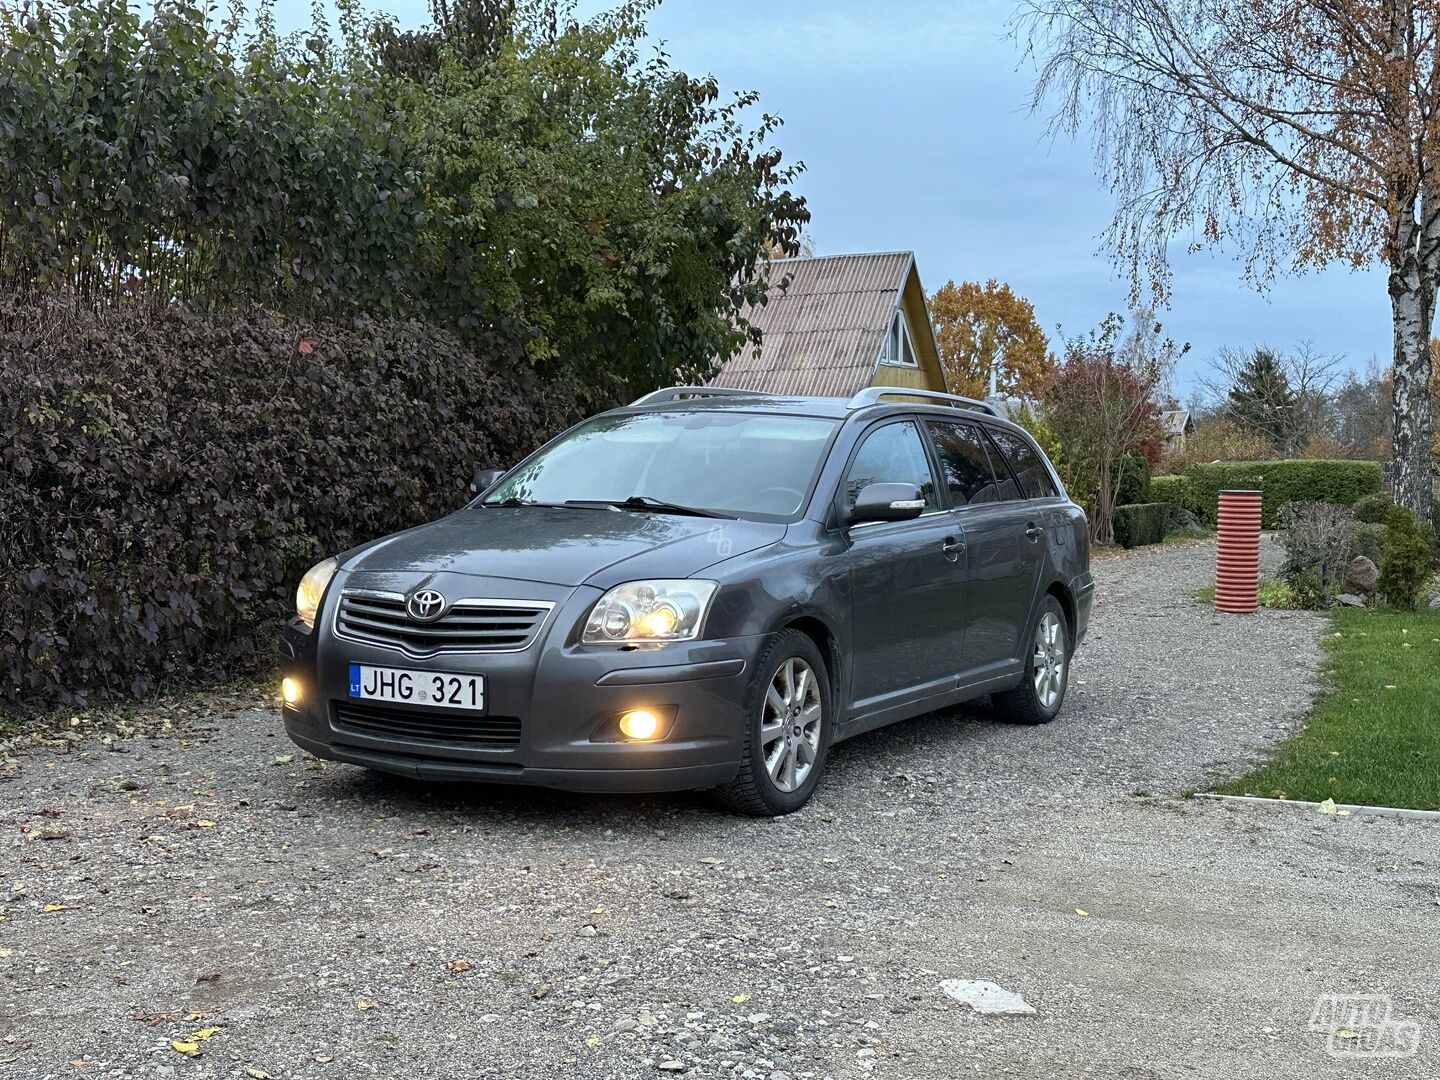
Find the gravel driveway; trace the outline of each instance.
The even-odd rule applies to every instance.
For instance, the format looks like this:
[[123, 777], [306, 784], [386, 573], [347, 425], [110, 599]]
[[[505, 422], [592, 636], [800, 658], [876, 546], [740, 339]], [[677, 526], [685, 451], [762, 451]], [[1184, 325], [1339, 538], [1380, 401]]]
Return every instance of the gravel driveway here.
[[[1066, 709], [1054, 724], [1033, 730], [996, 724], [983, 707], [935, 715], [843, 743], [812, 806], [777, 822], [730, 818], [699, 797], [598, 798], [511, 789], [434, 788], [307, 759], [282, 737], [271, 709], [214, 716], [181, 737], [28, 751], [0, 789], [4, 876], [0, 908], [0, 1077], [695, 1077], [1241, 1077], [1439, 1076], [1440, 826], [1248, 809], [1177, 797], [1291, 728], [1311, 691], [1323, 621], [1293, 612], [1221, 618], [1187, 598], [1210, 574], [1212, 546], [1164, 547], [1096, 563], [1100, 601]], [[1392, 994], [1396, 1017], [1422, 1024], [1419, 1057], [1404, 1061], [1333, 1059], [1307, 1023], [1320, 993]], [[1025, 996], [1036, 1016], [982, 1018], [937, 989], [948, 978], [991, 980]]]

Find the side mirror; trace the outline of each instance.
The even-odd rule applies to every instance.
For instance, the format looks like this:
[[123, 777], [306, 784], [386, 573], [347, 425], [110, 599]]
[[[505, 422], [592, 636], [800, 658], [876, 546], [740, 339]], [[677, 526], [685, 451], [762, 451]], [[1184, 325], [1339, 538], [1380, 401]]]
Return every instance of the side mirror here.
[[475, 473], [470, 486], [473, 494], [482, 494], [495, 484], [504, 474], [505, 470], [497, 469], [481, 469]]
[[921, 514], [925, 506], [925, 501], [919, 489], [913, 485], [902, 483], [872, 483], [862, 488], [849, 514], [848, 523], [853, 524], [868, 521], [896, 521], [913, 519]]

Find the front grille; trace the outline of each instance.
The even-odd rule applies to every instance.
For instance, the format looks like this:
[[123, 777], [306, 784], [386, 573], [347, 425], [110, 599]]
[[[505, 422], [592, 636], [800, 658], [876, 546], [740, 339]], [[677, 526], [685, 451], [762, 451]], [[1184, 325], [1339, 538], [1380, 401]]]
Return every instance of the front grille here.
[[366, 735], [403, 739], [407, 741], [498, 745], [511, 746], [520, 742], [520, 720], [515, 717], [466, 715], [439, 709], [425, 712], [410, 712], [382, 706], [366, 705], [337, 701], [334, 705], [334, 725], [337, 730]]
[[435, 622], [419, 623], [408, 618], [403, 596], [347, 592], [342, 595], [336, 617], [336, 631], [341, 637], [398, 649], [417, 657], [429, 657], [444, 653], [486, 651], [517, 651], [528, 646], [542, 626], [552, 606], [532, 601], [484, 600], [459, 600]]

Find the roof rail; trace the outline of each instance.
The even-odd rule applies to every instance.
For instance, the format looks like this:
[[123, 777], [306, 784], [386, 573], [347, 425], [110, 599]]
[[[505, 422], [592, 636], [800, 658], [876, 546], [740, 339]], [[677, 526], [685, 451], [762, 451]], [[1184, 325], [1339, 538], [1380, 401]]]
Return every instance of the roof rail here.
[[1001, 414], [993, 406], [981, 400], [945, 393], [899, 387], [873, 386], [862, 389], [848, 400], [848, 408], [852, 410], [876, 404], [884, 397], [916, 397], [962, 408], [976, 410], [998, 418]]
[[655, 390], [631, 402], [631, 407], [673, 401], [685, 398], [717, 397], [740, 396], [744, 397], [767, 396], [761, 392], [727, 387], [679, 385]]

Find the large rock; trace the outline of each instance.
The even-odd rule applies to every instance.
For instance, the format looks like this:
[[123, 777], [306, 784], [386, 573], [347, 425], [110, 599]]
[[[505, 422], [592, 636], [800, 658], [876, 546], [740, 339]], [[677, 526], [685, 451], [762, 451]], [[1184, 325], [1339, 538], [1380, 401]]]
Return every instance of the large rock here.
[[1353, 558], [1346, 571], [1344, 582], [1346, 591], [1368, 598], [1373, 597], [1378, 577], [1378, 569], [1373, 561], [1364, 555]]
[[1366, 607], [1365, 601], [1361, 596], [1350, 593], [1341, 593], [1335, 598], [1338, 603], [1344, 606], [1357, 607]]

